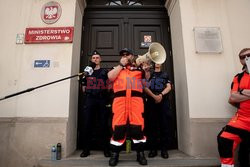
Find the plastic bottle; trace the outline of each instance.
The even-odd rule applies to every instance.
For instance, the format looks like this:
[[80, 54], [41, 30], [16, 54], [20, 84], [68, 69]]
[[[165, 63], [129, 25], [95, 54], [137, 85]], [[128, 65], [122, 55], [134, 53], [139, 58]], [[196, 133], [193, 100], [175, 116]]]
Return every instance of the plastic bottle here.
[[52, 146], [51, 151], [51, 160], [56, 160], [56, 146]]
[[57, 143], [56, 152], [56, 158], [57, 160], [61, 160], [61, 143]]
[[131, 151], [131, 142], [128, 138], [126, 141], [126, 153], [130, 153]]

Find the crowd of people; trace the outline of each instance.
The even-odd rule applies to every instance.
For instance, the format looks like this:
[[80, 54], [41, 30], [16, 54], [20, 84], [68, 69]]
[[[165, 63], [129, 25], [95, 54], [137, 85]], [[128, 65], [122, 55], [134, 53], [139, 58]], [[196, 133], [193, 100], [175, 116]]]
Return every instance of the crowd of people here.
[[[93, 124], [95, 115], [97, 115], [97, 119], [100, 129], [103, 152], [105, 157], [110, 157], [109, 166], [116, 166], [119, 161], [119, 154], [124, 143], [128, 137], [133, 141], [135, 149], [137, 153], [137, 160], [140, 165], [147, 165], [147, 160], [144, 153], [146, 142], [149, 149], [148, 157], [152, 158], [158, 155], [158, 145], [160, 145], [161, 153], [161, 157], [165, 159], [169, 157], [168, 153], [169, 143], [169, 137], [172, 130], [173, 116], [169, 101], [169, 94], [172, 88], [172, 84], [166, 72], [162, 71], [162, 64], [158, 64], [150, 62], [144, 62], [138, 65], [135, 60], [135, 56], [131, 49], [125, 48], [118, 52], [121, 58], [118, 64], [110, 70], [101, 68], [101, 54], [94, 50], [90, 61], [95, 64], [94, 73], [82, 79], [82, 90], [86, 97], [83, 112], [83, 124], [84, 146], [83, 151], [79, 156], [86, 157], [90, 155], [92, 132], [93, 134]], [[250, 48], [245, 48], [240, 51], [239, 56], [240, 61], [243, 66], [243, 71], [234, 77], [231, 87], [231, 93], [229, 99], [229, 103], [237, 108], [236, 114], [222, 130], [217, 136], [218, 148], [222, 167], [233, 167], [235, 163], [234, 160], [234, 154], [237, 147], [240, 143], [239, 156], [240, 167], [249, 167], [250, 129], [250, 81], [249, 68], [247, 62], [250, 57]], [[106, 109], [107, 99], [111, 92], [113, 93], [112, 114]], [[111, 126], [112, 132], [110, 133], [108, 120], [111, 116], [112, 122]]]

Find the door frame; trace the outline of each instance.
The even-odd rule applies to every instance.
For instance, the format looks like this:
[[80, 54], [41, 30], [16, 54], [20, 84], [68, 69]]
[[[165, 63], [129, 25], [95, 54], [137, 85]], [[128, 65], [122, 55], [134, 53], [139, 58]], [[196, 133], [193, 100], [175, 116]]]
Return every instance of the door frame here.
[[[119, 19], [126, 16], [128, 12], [132, 12], [130, 13], [135, 14], [138, 18], [159, 19], [166, 19], [166, 23], [168, 24], [167, 29], [166, 31], [162, 30], [164, 34], [170, 38], [166, 41], [162, 40], [162, 43], [165, 48], [167, 46], [166, 50], [168, 55], [168, 59], [163, 68], [165, 71], [167, 64], [171, 70], [172, 71], [168, 72], [170, 75], [170, 80], [174, 83], [174, 74], [172, 50], [170, 26], [168, 14], [165, 7], [154, 6], [134, 7], [110, 7], [88, 6], [85, 10], [84, 14], [83, 21], [82, 20], [83, 25], [88, 18], [97, 18], [102, 19], [100, 18], [111, 19]], [[86, 65], [87, 65], [88, 59], [88, 58], [91, 54], [91, 50], [88, 50], [89, 46], [90, 45], [83, 45], [85, 37], [86, 33], [83, 32], [85, 31], [90, 31], [91, 27], [87, 27], [81, 26], [83, 27], [83, 31], [81, 46], [80, 70], [81, 72]], [[176, 138], [176, 147], [178, 148], [177, 128], [177, 124], [175, 100], [175, 93], [173, 88], [172, 94], [172, 98], [170, 99], [171, 103], [172, 109], [174, 112], [175, 127], [176, 133], [175, 132]], [[126, 38], [125, 37], [125, 42], [121, 41], [121, 45], [120, 48], [124, 47], [124, 43], [128, 43]], [[91, 43], [91, 38], [86, 38], [88, 39], [87, 44]], [[132, 48], [132, 43], [128, 47]], [[80, 110], [81, 105], [78, 105]], [[103, 13], [105, 10], [105, 16]], [[86, 54], [83, 53], [88, 53], [86, 57]], [[158, 12], [161, 11], [163, 12]], [[174, 89], [174, 84], [173, 86]], [[78, 127], [77, 130], [78, 132]]]

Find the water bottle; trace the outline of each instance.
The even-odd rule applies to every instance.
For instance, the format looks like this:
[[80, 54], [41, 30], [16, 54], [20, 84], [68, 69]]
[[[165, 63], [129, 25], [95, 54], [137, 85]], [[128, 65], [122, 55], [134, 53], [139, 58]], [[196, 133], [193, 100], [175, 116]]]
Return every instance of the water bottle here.
[[57, 143], [56, 152], [56, 159], [59, 160], [61, 159], [61, 143]]
[[52, 146], [51, 151], [51, 160], [56, 160], [56, 146]]
[[131, 142], [128, 138], [126, 141], [126, 153], [130, 153], [131, 151]]

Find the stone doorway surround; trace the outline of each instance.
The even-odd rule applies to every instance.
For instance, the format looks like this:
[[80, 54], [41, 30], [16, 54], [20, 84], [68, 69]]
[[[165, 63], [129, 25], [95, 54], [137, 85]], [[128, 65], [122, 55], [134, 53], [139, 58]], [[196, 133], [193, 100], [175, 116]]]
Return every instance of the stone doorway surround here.
[[[180, 5], [178, 0], [167, 0], [165, 6], [168, 12], [170, 18], [171, 32], [172, 45], [174, 64], [174, 71], [176, 98], [177, 127], [178, 137], [178, 149], [183, 152], [191, 156], [208, 157], [218, 157], [216, 138], [217, 134], [223, 126], [229, 119], [211, 118], [190, 118], [189, 111], [189, 100], [188, 95], [186, 70], [184, 53], [183, 38], [181, 22], [181, 12]], [[71, 137], [66, 140], [66, 146], [70, 152], [66, 152], [66, 156], [70, 155], [71, 153], [75, 151], [75, 142], [72, 142], [73, 137], [75, 139], [72, 135], [66, 135]], [[72, 130], [76, 132], [75, 122], [73, 121], [78, 119], [76, 118], [72, 118], [70, 115], [67, 126], [71, 130], [66, 133], [72, 133]], [[84, 10], [86, 7], [86, 3], [79, 1], [81, 12], [84, 16]], [[76, 110], [71, 110], [72, 116], [76, 117]]]

